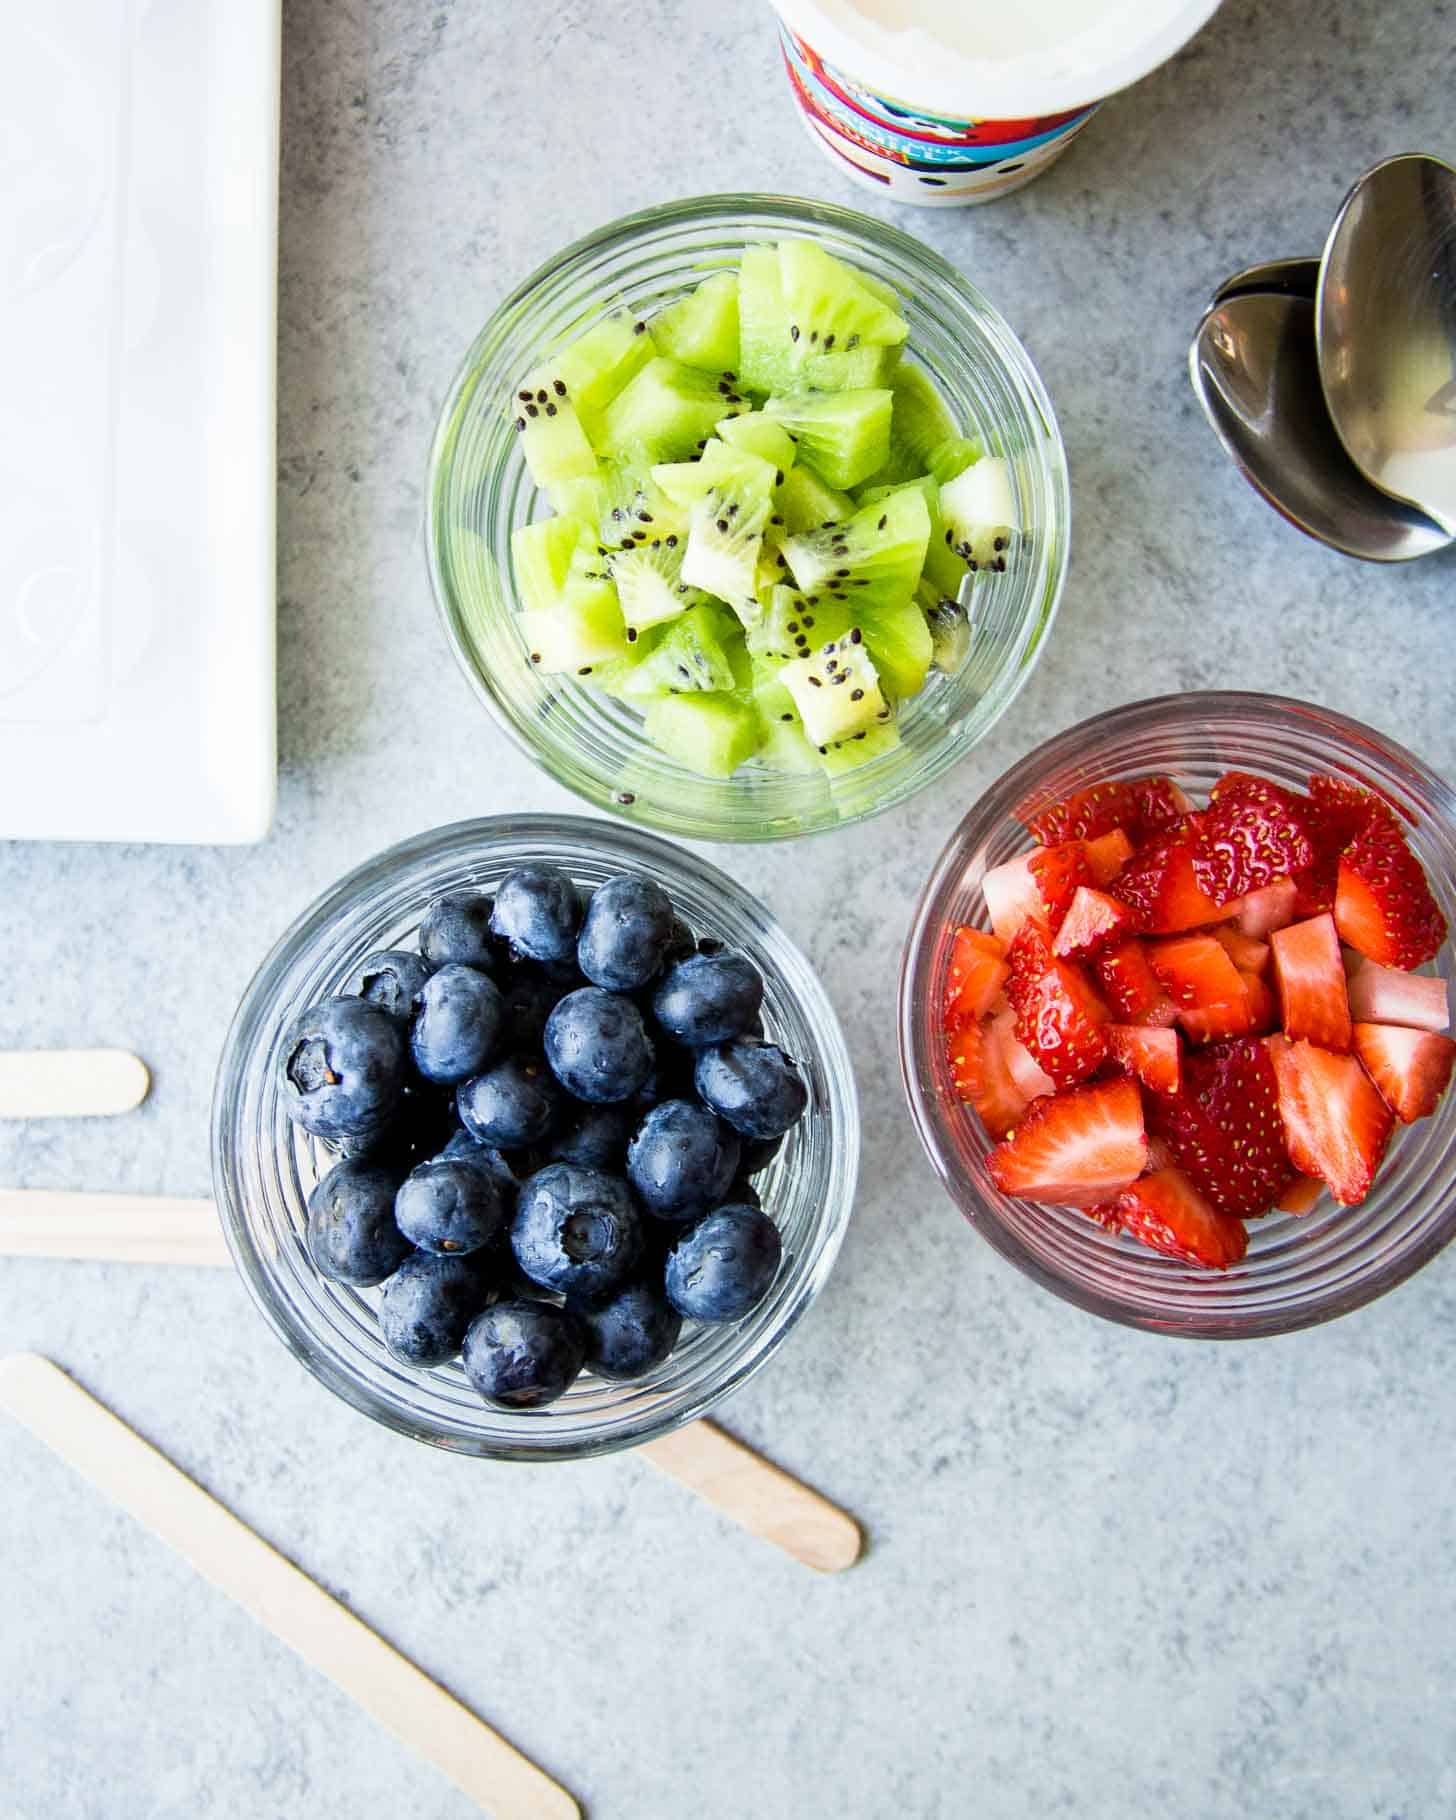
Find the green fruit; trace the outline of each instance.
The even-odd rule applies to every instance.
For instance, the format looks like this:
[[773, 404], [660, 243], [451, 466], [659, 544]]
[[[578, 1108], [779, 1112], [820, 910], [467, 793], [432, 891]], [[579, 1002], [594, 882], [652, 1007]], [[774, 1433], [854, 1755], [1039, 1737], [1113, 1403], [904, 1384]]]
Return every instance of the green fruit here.
[[848, 600], [852, 612], [873, 605], [895, 605], [909, 600], [921, 575], [932, 525], [922, 490], [908, 486], [859, 508], [847, 521], [787, 539], [782, 550], [796, 583], [805, 595], [820, 594]]
[[808, 459], [828, 484], [846, 490], [882, 467], [889, 451], [892, 394], [888, 389], [875, 388], [834, 393], [801, 393], [770, 397], [765, 407], [766, 414], [782, 423], [800, 444], [801, 459]]
[[690, 459], [712, 433], [716, 422], [727, 413], [750, 408], [725, 380], [660, 356], [648, 362], [605, 410], [598, 447], [604, 456], [656, 464]]
[[809, 656], [784, 664], [779, 677], [797, 707], [807, 738], [818, 747], [840, 741], [890, 715], [889, 707], [881, 690], [879, 676], [858, 627], [816, 648]]
[[691, 770], [711, 777], [728, 777], [758, 750], [764, 734], [757, 716], [747, 704], [728, 695], [671, 696], [650, 704], [643, 722], [647, 737], [665, 754]]
[[684, 364], [713, 373], [717, 377], [733, 382], [739, 360], [738, 281], [736, 274], [723, 271], [703, 281], [695, 289], [654, 317], [650, 328], [659, 352]]

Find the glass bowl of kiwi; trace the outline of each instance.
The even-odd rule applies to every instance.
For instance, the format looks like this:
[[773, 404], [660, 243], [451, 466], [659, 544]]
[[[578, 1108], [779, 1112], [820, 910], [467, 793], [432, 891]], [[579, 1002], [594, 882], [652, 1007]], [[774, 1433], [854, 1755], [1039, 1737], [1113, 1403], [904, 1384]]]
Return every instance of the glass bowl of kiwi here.
[[1056, 613], [1069, 555], [1069, 491], [1063, 443], [1042, 380], [1005, 320], [959, 272], [912, 237], [848, 208], [772, 195], [724, 195], [680, 201], [622, 218], [568, 247], [516, 288], [494, 313], [467, 354], [440, 415], [427, 478], [427, 543], [434, 591], [449, 641], [472, 687], [501, 728], [557, 781], [600, 808], [674, 834], [719, 841], [784, 839], [886, 811], [935, 779], [989, 732], [1030, 674]]

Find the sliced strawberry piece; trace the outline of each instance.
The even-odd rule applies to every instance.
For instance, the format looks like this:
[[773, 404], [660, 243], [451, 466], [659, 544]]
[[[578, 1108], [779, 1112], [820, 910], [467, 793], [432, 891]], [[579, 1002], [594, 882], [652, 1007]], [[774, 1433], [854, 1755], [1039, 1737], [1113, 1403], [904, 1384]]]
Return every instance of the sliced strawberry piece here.
[[1121, 1022], [1168, 1026], [1176, 1020], [1177, 1008], [1164, 991], [1148, 960], [1145, 944], [1136, 940], [1130, 940], [1094, 958], [1090, 966], [1101, 993]]
[[1359, 1022], [1392, 1024], [1440, 1032], [1449, 1029], [1450, 1019], [1447, 983], [1443, 978], [1407, 972], [1385, 966], [1352, 953], [1345, 958], [1351, 1017]]
[[1233, 925], [1223, 925], [1212, 931], [1213, 938], [1223, 947], [1240, 973], [1262, 973], [1270, 960], [1270, 948], [1268, 943], [1248, 937]]
[[1381, 1095], [1402, 1122], [1411, 1123], [1433, 1113], [1449, 1083], [1456, 1058], [1456, 1042], [1434, 1032], [1363, 1022], [1354, 1025], [1354, 1050]]
[[1314, 863], [1317, 852], [1308, 832], [1302, 805], [1308, 800], [1262, 778], [1230, 771], [1213, 786], [1209, 808], [1202, 817], [1193, 856], [1194, 874], [1201, 890], [1222, 907], [1254, 890], [1303, 871]]
[[978, 1020], [986, 1014], [1007, 980], [1010, 971], [1005, 959], [1005, 945], [996, 937], [973, 927], [960, 927], [955, 932], [947, 973], [945, 997], [945, 1021], [947, 1029], [967, 1020]]
[[1295, 1216], [1301, 1216], [1311, 1211], [1325, 1192], [1325, 1184], [1319, 1178], [1302, 1175], [1296, 1175], [1286, 1188], [1282, 1191], [1275, 1204], [1279, 1211]]
[[991, 1027], [968, 1021], [950, 1036], [950, 1058], [953, 1083], [960, 1098], [974, 1108], [989, 1136], [998, 1140], [1016, 1125], [1028, 1104], [1013, 1082]]
[[1101, 1027], [1108, 1015], [1083, 973], [1073, 964], [1057, 959], [1036, 923], [1026, 922], [1009, 950], [1011, 973], [1006, 992], [1016, 1015], [1016, 1032], [1035, 1060], [1060, 1086], [1075, 1083], [1093, 1073], [1105, 1057], [1106, 1046]]
[[1108, 1025], [1105, 1029], [1108, 1058], [1155, 1093], [1175, 1094], [1179, 1091], [1181, 1075], [1179, 1039], [1175, 1030], [1137, 1025]]
[[1328, 1050], [1347, 1051], [1351, 1042], [1351, 1023], [1345, 974], [1334, 919], [1326, 913], [1274, 932], [1271, 938], [1274, 973], [1278, 990], [1284, 1034], [1291, 1042], [1304, 1038]]
[[1076, 888], [1053, 942], [1053, 953], [1064, 959], [1083, 960], [1135, 934], [1138, 926], [1137, 914], [1125, 905], [1097, 889], [1083, 885]]
[[1221, 944], [1211, 935], [1187, 935], [1147, 943], [1146, 950], [1151, 968], [1165, 990], [1179, 1007], [1202, 1008], [1244, 998], [1243, 985], [1237, 968]]
[[1054, 932], [1058, 929], [1078, 889], [1092, 884], [1092, 876], [1081, 841], [1034, 849], [1028, 857], [1029, 868], [1038, 889], [1045, 926]]
[[1162, 1169], [1175, 1166], [1176, 1160], [1172, 1147], [1166, 1139], [1150, 1131], [1148, 1138], [1147, 1172], [1152, 1173]]
[[1237, 996], [1205, 1006], [1179, 1009], [1178, 1022], [1189, 1042], [1198, 1047], [1252, 1034], [1256, 1027], [1253, 1001], [1244, 982], [1245, 976], [1240, 976], [1241, 984]]
[[1016, 1013], [1009, 1007], [994, 1019], [992, 1028], [994, 1039], [1017, 1091], [1027, 1102], [1057, 1092], [1057, 1084], [1038, 1064], [1016, 1034]]
[[1033, 850], [986, 872], [981, 883], [995, 935], [1007, 944], [1014, 940], [1024, 922], [1029, 919], [1051, 932], [1057, 928], [1078, 887], [1094, 883], [1082, 844], [1076, 842]]
[[1026, 920], [1041, 915], [1040, 892], [1030, 870], [1028, 854], [1023, 854], [985, 872], [981, 882], [988, 915], [997, 938], [1009, 946]]
[[1218, 1211], [1240, 1218], [1254, 1217], [1269, 1209], [1291, 1173], [1280, 1112], [1277, 1080], [1265, 1042], [1243, 1037], [1183, 1058], [1183, 1090], [1177, 1097], [1157, 1099], [1149, 1112], [1153, 1130], [1170, 1144], [1177, 1161]]
[[1194, 872], [1193, 858], [1201, 817], [1189, 816], [1171, 830], [1154, 838], [1134, 855], [1110, 887], [1112, 895], [1142, 913], [1145, 927], [1154, 933], [1173, 933], [1224, 919], [1222, 909], [1201, 890]]
[[1252, 892], [1225, 907], [1225, 915], [1232, 915], [1239, 932], [1252, 939], [1264, 939], [1275, 930], [1298, 919], [1299, 888], [1292, 879], [1281, 879]]
[[1279, 1008], [1277, 998], [1261, 975], [1245, 972], [1240, 972], [1248, 999], [1249, 1021], [1249, 1033], [1262, 1035], [1277, 1028], [1279, 1023]]
[[990, 1152], [987, 1165], [999, 1188], [1006, 1194], [1055, 1204], [1094, 1205], [1116, 1195], [1140, 1175], [1147, 1155], [1141, 1096], [1134, 1081], [1120, 1080], [1078, 1087], [1032, 1103], [1012, 1136]]
[[1445, 939], [1448, 925], [1430, 890], [1422, 866], [1409, 849], [1391, 814], [1381, 804], [1354, 840], [1345, 848], [1338, 864], [1334, 914], [1341, 939], [1373, 961], [1404, 969], [1413, 969], [1434, 958]]
[[1042, 810], [1021, 817], [1038, 839], [1047, 844], [1077, 840], [1091, 840], [1122, 827], [1136, 838], [1145, 838], [1183, 816], [1191, 805], [1178, 786], [1166, 777], [1154, 776], [1127, 781], [1114, 779], [1079, 792]]
[[1119, 1194], [1112, 1210], [1121, 1228], [1150, 1249], [1210, 1268], [1225, 1268], [1241, 1259], [1247, 1251], [1247, 1234], [1241, 1221], [1215, 1209], [1182, 1170], [1171, 1167], [1146, 1176]]
[[1134, 852], [1133, 843], [1122, 829], [1115, 829], [1111, 833], [1083, 842], [1084, 853], [1097, 888], [1104, 888], [1116, 878]]
[[1369, 1193], [1395, 1123], [1391, 1111], [1356, 1056], [1326, 1050], [1306, 1041], [1290, 1043], [1280, 1036], [1265, 1038], [1278, 1081], [1279, 1108], [1284, 1123], [1289, 1156], [1301, 1173], [1321, 1177], [1337, 1200], [1345, 1204], [1357, 1204]]

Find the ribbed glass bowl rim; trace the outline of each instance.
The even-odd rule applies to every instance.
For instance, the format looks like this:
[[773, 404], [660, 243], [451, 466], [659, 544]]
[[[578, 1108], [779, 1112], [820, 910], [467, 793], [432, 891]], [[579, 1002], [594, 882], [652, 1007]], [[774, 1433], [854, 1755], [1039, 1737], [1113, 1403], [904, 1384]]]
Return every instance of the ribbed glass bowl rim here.
[[[1370, 1252], [1352, 1273], [1294, 1306], [1198, 1311], [1196, 1301], [1170, 1302], [1163, 1310], [1098, 1291], [1069, 1270], [1053, 1268], [1032, 1252], [1008, 1222], [1009, 1203], [990, 1180], [968, 1174], [955, 1130], [959, 1114], [974, 1125], [973, 1115], [930, 1086], [940, 1065], [940, 979], [934, 956], [937, 931], [945, 928], [950, 906], [996, 832], [1009, 820], [1020, 825], [1016, 807], [1044, 797], [1047, 776], [1062, 774], [1066, 789], [1086, 787], [1107, 774], [1098, 757], [1141, 735], [1183, 729], [1221, 735], [1227, 744], [1221, 764], [1239, 765], [1238, 747], [1251, 725], [1265, 729], [1296, 722], [1308, 744], [1312, 769], [1343, 768], [1351, 778], [1371, 782], [1440, 844], [1441, 875], [1426, 870], [1451, 919], [1456, 878], [1456, 791], [1399, 743], [1351, 717], [1301, 699], [1257, 692], [1207, 691], [1145, 699], [1098, 714], [1053, 736], [1005, 772], [968, 811], [943, 848], [918, 899], [903, 949], [898, 992], [898, 1032], [902, 1082], [912, 1118], [927, 1155], [949, 1196], [976, 1232], [1035, 1281], [1083, 1310], [1144, 1331], [1201, 1339], [1253, 1338], [1298, 1331], [1360, 1308], [1407, 1280], [1456, 1237], [1456, 1147], [1432, 1153], [1440, 1175], [1432, 1213], [1392, 1249]], [[1383, 1204], [1379, 1180], [1373, 1194], [1350, 1214], [1375, 1213]], [[1170, 1288], [1180, 1267], [1146, 1252], [1138, 1262], [1168, 1269]], [[1426, 1123], [1422, 1158], [1437, 1138], [1439, 1114]], [[1088, 1244], [1113, 1244], [1089, 1221]], [[1404, 1128], [1404, 1142], [1415, 1146], [1419, 1126]], [[1449, 944], [1441, 960], [1449, 984], [1452, 963]]]
[[[791, 839], [853, 825], [898, 805], [935, 781], [985, 738], [1009, 708], [1035, 668], [1061, 604], [1070, 556], [1071, 506], [1065, 447], [1051, 399], [1032, 359], [1000, 311], [953, 265], [918, 239], [857, 210], [826, 202], [772, 193], [741, 192], [684, 198], [625, 215], [570, 243], [523, 280], [494, 310], [460, 363], [440, 411], [429, 457], [424, 500], [424, 539], [434, 601], [451, 650], [472, 691], [513, 744], [556, 781], [596, 808], [666, 834], [733, 843]], [[606, 251], [628, 249], [674, 230], [748, 220], [796, 227], [824, 225], [902, 265], [918, 287], [938, 286], [995, 354], [1025, 424], [1037, 423], [1041, 431], [1035, 462], [1047, 509], [1035, 582], [1029, 576], [1017, 641], [979, 701], [986, 710], [901, 772], [881, 795], [802, 824], [740, 820], [714, 813], [710, 820], [656, 802], [638, 779], [628, 801], [615, 785], [533, 735], [534, 721], [513, 711], [509, 690], [496, 688], [473, 657], [442, 557], [441, 505], [449, 490], [456, 415], [480, 371], [510, 343], [524, 308], [541, 290], [563, 284]], [[667, 764], [644, 739], [639, 744], [650, 762]], [[509, 553], [491, 548], [492, 558], [508, 573]]]
[[[212, 1167], [215, 1198], [229, 1251], [253, 1300], [277, 1335], [319, 1380], [352, 1406], [398, 1432], [466, 1455], [522, 1461], [581, 1458], [642, 1444], [699, 1417], [761, 1369], [827, 1282], [853, 1211], [861, 1133], [852, 1062], [838, 1018], [813, 966], [763, 903], [707, 860], [655, 835], [601, 819], [547, 814], [507, 814], [453, 823], [413, 836], [373, 856], [337, 880], [298, 915], [270, 949], [243, 994], [222, 1048], [212, 1105]], [[823, 1093], [825, 1116], [811, 1122], [804, 1141], [815, 1143], [824, 1196], [791, 1262], [765, 1303], [732, 1329], [711, 1375], [697, 1369], [656, 1408], [569, 1418], [566, 1402], [533, 1412], [497, 1411], [480, 1404], [478, 1432], [468, 1434], [398, 1406], [324, 1351], [275, 1281], [263, 1242], [268, 1213], [249, 1208], [246, 1151], [283, 1120], [266, 1062], [281, 1021], [304, 1006], [283, 996], [304, 967], [316, 968], [344, 945], [330, 937], [367, 897], [374, 929], [395, 925], [409, 902], [410, 883], [453, 856], [501, 872], [522, 848], [567, 866], [586, 849], [599, 864], [642, 870], [672, 890], [693, 888], [726, 906], [768, 975], [794, 1003], [814, 1052], [802, 1057]], [[605, 1387], [631, 1405], [636, 1386]], [[345, 923], [358, 947], [364, 930]]]

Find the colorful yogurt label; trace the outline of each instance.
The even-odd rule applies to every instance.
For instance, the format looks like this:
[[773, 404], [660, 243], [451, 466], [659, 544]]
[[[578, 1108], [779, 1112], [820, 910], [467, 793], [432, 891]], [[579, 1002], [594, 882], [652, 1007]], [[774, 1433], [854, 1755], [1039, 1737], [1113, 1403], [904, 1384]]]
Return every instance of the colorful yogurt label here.
[[825, 151], [854, 178], [899, 201], [922, 205], [962, 205], [992, 200], [1023, 186], [1046, 169], [1066, 148], [1096, 112], [1098, 103], [1058, 114], [1033, 118], [977, 119], [928, 112], [904, 100], [880, 94], [829, 63], [784, 25], [779, 29], [790, 87], [807, 129]]

